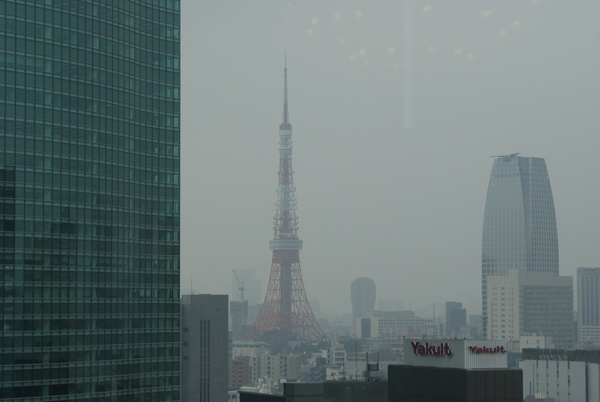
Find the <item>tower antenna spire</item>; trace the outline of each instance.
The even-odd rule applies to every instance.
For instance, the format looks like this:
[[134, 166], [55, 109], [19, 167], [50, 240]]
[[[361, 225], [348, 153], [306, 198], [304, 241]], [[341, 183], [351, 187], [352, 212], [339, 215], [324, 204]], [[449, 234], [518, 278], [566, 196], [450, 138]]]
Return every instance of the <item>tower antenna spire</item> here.
[[288, 99], [287, 75], [287, 51], [284, 54], [284, 92], [283, 109], [283, 113], [282, 122], [279, 129], [291, 129], [291, 125], [289, 122]]

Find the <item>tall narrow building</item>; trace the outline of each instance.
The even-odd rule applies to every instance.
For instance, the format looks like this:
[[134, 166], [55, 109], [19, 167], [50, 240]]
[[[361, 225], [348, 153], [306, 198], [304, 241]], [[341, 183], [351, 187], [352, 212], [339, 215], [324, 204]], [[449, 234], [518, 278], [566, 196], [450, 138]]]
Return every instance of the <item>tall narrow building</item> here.
[[484, 216], [482, 248], [482, 314], [486, 316], [487, 304], [487, 277], [491, 275], [506, 275], [509, 269], [520, 269], [530, 273], [545, 273], [558, 276], [558, 243], [556, 219], [550, 183], [544, 158], [520, 157], [516, 154], [495, 158], [489, 183]]
[[200, 295], [183, 295], [181, 305], [181, 402], [227, 402], [228, 396], [228, 349], [229, 345], [228, 328], [228, 295], [222, 295], [199, 294]]
[[354, 279], [351, 284], [351, 292], [350, 292], [353, 315], [355, 320], [368, 314], [374, 312], [376, 297], [376, 286], [373, 280], [365, 277]]
[[0, 188], [0, 253], [2, 332], [0, 339], [0, 399], [15, 401], [79, 400], [84, 401], [179, 401], [179, 153], [180, 53], [179, 0], [131, 0], [109, 1], [84, 0], [0, 1]]
[[579, 267], [577, 270], [577, 292], [578, 342], [582, 348], [598, 348], [600, 345], [600, 268], [593, 268]]
[[289, 121], [288, 104], [287, 67], [284, 67], [284, 94], [282, 122], [279, 127], [279, 166], [276, 211], [274, 221], [274, 239], [269, 242], [272, 253], [272, 263], [268, 287], [261, 310], [252, 327], [246, 336], [246, 339], [257, 339], [267, 332], [279, 338], [290, 340], [321, 339], [324, 334], [312, 311], [307, 298], [302, 277], [299, 255], [303, 242], [298, 236], [298, 220], [296, 212], [296, 204], [295, 189], [293, 181], [292, 154], [293, 145], [292, 138], [292, 126]]

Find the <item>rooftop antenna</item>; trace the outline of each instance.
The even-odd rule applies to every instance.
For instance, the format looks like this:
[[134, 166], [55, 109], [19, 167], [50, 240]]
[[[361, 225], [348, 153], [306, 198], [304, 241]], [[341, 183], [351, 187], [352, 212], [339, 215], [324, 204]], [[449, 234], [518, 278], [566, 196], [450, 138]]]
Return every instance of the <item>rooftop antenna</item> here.
[[289, 123], [288, 99], [287, 76], [287, 51], [285, 51], [284, 54], [284, 97], [283, 112], [282, 123], [280, 127], [285, 126], [291, 128], [291, 126]]

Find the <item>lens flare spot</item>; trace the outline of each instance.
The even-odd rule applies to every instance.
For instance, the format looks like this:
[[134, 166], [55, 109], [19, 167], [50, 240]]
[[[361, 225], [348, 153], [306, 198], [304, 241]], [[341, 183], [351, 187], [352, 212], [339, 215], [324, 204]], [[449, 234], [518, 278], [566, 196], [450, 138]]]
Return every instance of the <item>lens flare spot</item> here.
[[364, 56], [365, 55], [367, 51], [367, 50], [363, 48], [358, 51], [358, 52], [360, 56]]
[[515, 20], [512, 24], [513, 27], [519, 27], [521, 25], [521, 21], [519, 20]]
[[491, 16], [492, 15], [492, 11], [490, 10], [485, 10], [481, 12], [481, 16], [484, 18], [487, 18]]
[[341, 21], [342, 17], [340, 13], [335, 13], [334, 16], [334, 21], [339, 22]]
[[507, 34], [506, 30], [501, 30], [498, 35], [500, 36], [498, 37], [503, 37], [507, 35]]
[[423, 7], [423, 11], [426, 12], [430, 12], [432, 8], [431, 5], [426, 5], [424, 6]]
[[345, 38], [340, 38], [338, 41], [340, 45], [345, 45], [347, 43], [347, 39]]
[[314, 34], [313, 33], [313, 29], [312, 28], [308, 28], [307, 30], [307, 34], [310, 35]]
[[315, 17], [314, 16], [311, 20], [311, 24], [314, 25], [316, 25], [318, 23], [318, 19]]
[[357, 60], [357, 56], [356, 54], [352, 54], [349, 58], [350, 62], [351, 60], [352, 62]]
[[358, 18], [362, 18], [363, 16], [364, 15], [362, 10], [358, 10], [355, 12], [355, 16]]
[[463, 53], [463, 49], [461, 48], [455, 48], [454, 53], [457, 55], [461, 55]]
[[466, 57], [468, 61], [472, 61], [475, 57], [476, 56], [472, 53], [469, 53]]
[[432, 53], [435, 51], [435, 46], [431, 45], [430, 45], [426, 47], [427, 52]]
[[394, 47], [388, 47], [387, 49], [387, 53], [390, 54], [394, 54], [396, 52], [396, 48]]

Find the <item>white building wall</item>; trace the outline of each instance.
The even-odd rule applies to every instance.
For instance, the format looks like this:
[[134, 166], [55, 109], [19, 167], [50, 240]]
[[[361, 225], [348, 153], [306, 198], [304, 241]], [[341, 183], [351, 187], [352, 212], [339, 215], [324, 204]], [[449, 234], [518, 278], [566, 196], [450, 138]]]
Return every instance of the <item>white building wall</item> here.
[[514, 340], [518, 340], [520, 336], [520, 305], [519, 276], [517, 270], [510, 270], [508, 275], [496, 276], [488, 276], [488, 281], [487, 290], [488, 294], [487, 311], [488, 322], [487, 339]]
[[600, 390], [598, 387], [598, 364], [577, 361], [555, 360], [527, 360], [519, 362], [519, 366], [523, 371], [523, 397], [547, 394], [547, 397], [554, 398], [556, 402], [565, 402], [569, 401], [584, 402], [599, 402], [600, 394]]

